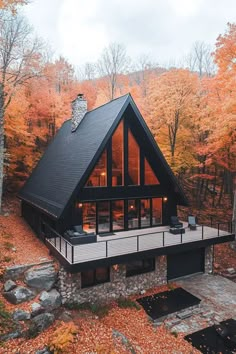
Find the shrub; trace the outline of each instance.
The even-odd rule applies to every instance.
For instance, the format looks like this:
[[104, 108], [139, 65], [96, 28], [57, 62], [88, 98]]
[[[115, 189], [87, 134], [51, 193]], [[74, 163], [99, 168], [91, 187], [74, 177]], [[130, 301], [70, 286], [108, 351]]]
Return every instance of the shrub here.
[[138, 310], [142, 309], [141, 308], [136, 302], [127, 298], [121, 297], [117, 300], [117, 302], [119, 307], [122, 308], [134, 308]]
[[57, 328], [54, 332], [49, 340], [48, 346], [49, 346], [50, 351], [51, 351], [55, 354], [63, 353], [63, 351], [67, 352], [67, 349], [70, 344], [74, 342], [75, 336], [78, 332], [78, 327], [72, 322], [67, 322], [69, 323], [64, 323]]

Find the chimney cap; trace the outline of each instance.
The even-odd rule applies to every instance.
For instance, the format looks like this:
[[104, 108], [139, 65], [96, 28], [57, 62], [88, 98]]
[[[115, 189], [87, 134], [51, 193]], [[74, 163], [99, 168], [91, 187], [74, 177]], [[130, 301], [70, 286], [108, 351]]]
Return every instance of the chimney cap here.
[[85, 100], [86, 102], [86, 100], [83, 93], [79, 93], [76, 98], [72, 101], [72, 103], [78, 99], [81, 100]]

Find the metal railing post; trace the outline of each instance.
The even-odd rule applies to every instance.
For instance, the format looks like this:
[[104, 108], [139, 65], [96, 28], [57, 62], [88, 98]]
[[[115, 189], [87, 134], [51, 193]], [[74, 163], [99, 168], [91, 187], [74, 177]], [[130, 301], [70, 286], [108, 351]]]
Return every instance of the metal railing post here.
[[204, 238], [204, 226], [202, 224], [202, 241]]
[[74, 262], [74, 246], [72, 244], [71, 248], [72, 246], [72, 265]]
[[106, 259], [108, 256], [108, 241], [106, 241]]
[[58, 239], [60, 240], [59, 244], [60, 248], [60, 253], [61, 251], [61, 237]]
[[139, 250], [139, 236], [137, 234], [137, 253]]
[[219, 227], [220, 223], [218, 223], [218, 237], [219, 235]]
[[165, 245], [165, 241], [164, 243], [165, 237], [165, 232], [163, 230], [163, 248]]
[[67, 242], [65, 242], [65, 250], [66, 260], [67, 258]]
[[181, 228], [180, 232], [181, 230], [181, 245], [183, 242], [183, 233]]

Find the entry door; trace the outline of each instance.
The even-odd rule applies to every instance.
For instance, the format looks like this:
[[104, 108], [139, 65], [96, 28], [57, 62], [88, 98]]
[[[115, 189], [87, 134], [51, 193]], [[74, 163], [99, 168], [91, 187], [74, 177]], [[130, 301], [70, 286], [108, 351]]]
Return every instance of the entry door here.
[[204, 248], [200, 248], [202, 249], [198, 249], [180, 253], [172, 254], [168, 255], [167, 258], [167, 279], [169, 280], [188, 275], [200, 272], [204, 272], [204, 254], [205, 256]]

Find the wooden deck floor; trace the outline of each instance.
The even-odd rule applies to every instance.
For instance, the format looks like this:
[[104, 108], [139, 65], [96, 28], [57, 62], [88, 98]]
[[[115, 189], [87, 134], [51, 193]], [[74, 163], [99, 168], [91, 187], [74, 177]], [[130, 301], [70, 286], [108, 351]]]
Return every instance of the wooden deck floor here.
[[184, 225], [185, 233], [175, 235], [169, 232], [169, 227], [165, 226], [143, 229], [119, 232], [106, 236], [97, 235], [97, 242], [72, 246], [69, 242], [67, 242], [61, 237], [57, 237], [47, 240], [63, 257], [67, 259], [69, 263], [74, 264], [86, 262], [101, 259], [133, 253], [181, 244], [205, 240], [207, 239], [227, 236], [231, 233], [206, 226], [197, 226], [197, 229], [193, 231], [188, 228], [187, 225]]

